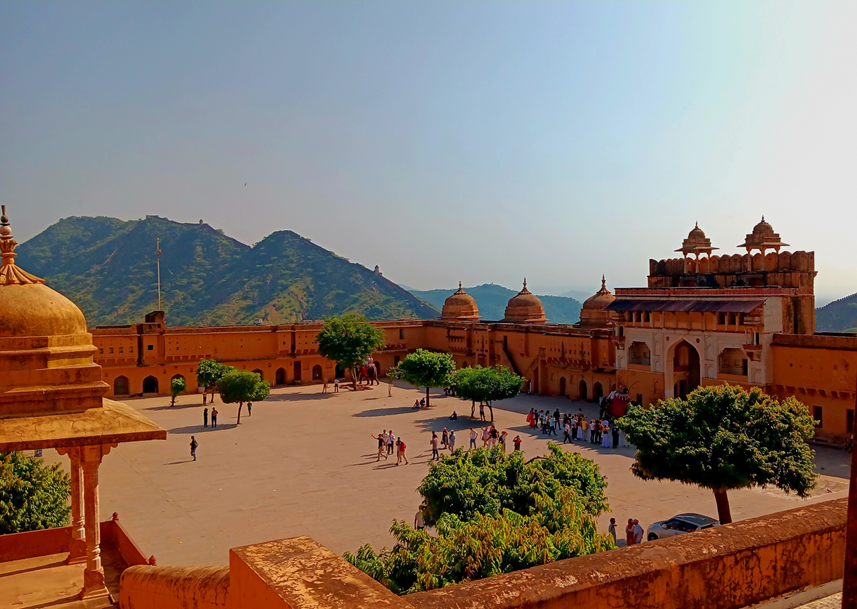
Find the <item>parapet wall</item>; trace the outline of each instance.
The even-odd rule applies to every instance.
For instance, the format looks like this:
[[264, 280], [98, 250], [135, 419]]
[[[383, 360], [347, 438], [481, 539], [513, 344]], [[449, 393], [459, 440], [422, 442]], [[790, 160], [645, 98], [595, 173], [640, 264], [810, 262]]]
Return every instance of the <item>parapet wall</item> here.
[[557, 562], [521, 571], [406, 597], [414, 609], [582, 609], [592, 607], [633, 607], [637, 609], [737, 609], [794, 591], [827, 583], [843, 577], [845, 539], [846, 499], [840, 499], [778, 513], [688, 535], [679, 536], [612, 551]]
[[122, 573], [120, 584], [120, 609], [225, 609], [228, 605], [230, 576], [229, 567], [170, 567], [134, 566], [127, 569]]
[[814, 252], [797, 251], [792, 253], [784, 251], [767, 253], [743, 254], [703, 257], [698, 260], [691, 258], [678, 258], [649, 261], [649, 287], [667, 287], [689, 285], [691, 276], [707, 276], [701, 284], [699, 277], [693, 280], [701, 287], [770, 286], [798, 288], [812, 288], [815, 274], [814, 261]]

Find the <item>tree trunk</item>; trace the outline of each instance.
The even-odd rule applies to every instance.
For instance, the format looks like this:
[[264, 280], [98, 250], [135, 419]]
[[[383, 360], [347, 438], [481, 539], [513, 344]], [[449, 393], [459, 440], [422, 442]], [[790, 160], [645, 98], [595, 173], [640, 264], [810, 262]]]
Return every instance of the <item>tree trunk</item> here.
[[240, 421], [241, 413], [243, 405], [243, 401], [239, 403], [239, 408], [238, 412], [237, 423], [235, 424], [240, 424]]
[[170, 406], [173, 407], [175, 403], [176, 396], [174, 395], [172, 395], [171, 402]]
[[471, 400], [471, 418], [475, 418], [475, 400]]
[[430, 395], [429, 393], [430, 389], [427, 385], [426, 390], [426, 408], [429, 408], [430, 406]]
[[732, 523], [732, 519], [727, 492], [726, 490], [713, 490], [715, 497], [718, 513], [718, 518], [721, 524], [727, 524]]
[[490, 401], [486, 401], [486, 405], [488, 406], [490, 413], [491, 418], [491, 422], [495, 421], [494, 420], [493, 412], [493, 408], [491, 405]]

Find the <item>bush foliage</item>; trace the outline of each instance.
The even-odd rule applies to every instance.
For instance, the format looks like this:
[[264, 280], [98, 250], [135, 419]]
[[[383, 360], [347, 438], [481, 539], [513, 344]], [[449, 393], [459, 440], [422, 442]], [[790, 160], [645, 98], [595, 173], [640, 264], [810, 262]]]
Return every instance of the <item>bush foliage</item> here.
[[70, 510], [68, 503], [70, 495], [70, 476], [61, 470], [60, 464], [45, 466], [40, 458], [28, 457], [19, 452], [0, 453], [0, 534], [14, 533], [65, 526], [68, 522]]
[[605, 493], [606, 481], [594, 462], [551, 444], [548, 457], [525, 462], [521, 451], [506, 455], [499, 449], [458, 450], [435, 463], [419, 488], [426, 505], [424, 516], [426, 523], [437, 527], [437, 536], [413, 528], [403, 521], [394, 521], [391, 530], [396, 540], [394, 548], [376, 553], [368, 544], [345, 556], [350, 562], [398, 594], [405, 594], [483, 578], [558, 560], [614, 548], [612, 537], [598, 532], [595, 517], [608, 508]]

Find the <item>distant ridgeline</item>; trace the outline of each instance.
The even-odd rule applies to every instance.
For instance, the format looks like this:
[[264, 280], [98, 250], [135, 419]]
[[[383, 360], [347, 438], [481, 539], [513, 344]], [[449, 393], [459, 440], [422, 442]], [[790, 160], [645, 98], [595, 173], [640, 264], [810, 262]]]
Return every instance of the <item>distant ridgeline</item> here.
[[[492, 284], [484, 284], [476, 287], [465, 287], [466, 292], [475, 299], [481, 317], [487, 321], [503, 320], [505, 314], [505, 308], [510, 298], [518, 292], [498, 285]], [[564, 324], [570, 324], [577, 323], [580, 319], [581, 303], [573, 298], [560, 296], [538, 295], [543, 305], [549, 323]], [[456, 288], [423, 291], [411, 290], [412, 294], [439, 309], [443, 306], [445, 299], [455, 292]]]
[[853, 332], [857, 333], [857, 293], [856, 293], [828, 304], [823, 307], [816, 309], [816, 323], [817, 331], [840, 332]]
[[215, 325], [248, 324], [260, 319], [267, 324], [291, 323], [349, 313], [363, 314], [371, 320], [439, 317], [437, 311], [382, 275], [330, 252], [291, 231], [277, 231], [252, 248], [205, 224], [184, 224], [157, 217], [128, 221], [105, 217], [72, 217], [63, 219], [17, 248], [18, 261], [24, 269], [46, 279], [49, 286], [73, 300], [83, 311], [90, 326], [139, 322], [147, 312], [157, 309], [156, 239], [160, 238], [162, 299], [169, 325]]

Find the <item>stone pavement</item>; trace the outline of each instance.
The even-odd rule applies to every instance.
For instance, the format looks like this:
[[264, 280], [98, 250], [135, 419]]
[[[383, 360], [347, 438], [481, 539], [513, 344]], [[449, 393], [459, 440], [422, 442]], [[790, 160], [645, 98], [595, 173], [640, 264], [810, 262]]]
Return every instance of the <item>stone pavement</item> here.
[[[428, 470], [430, 430], [457, 429], [458, 445], [467, 447], [469, 426], [479, 424], [468, 417], [471, 403], [434, 392], [431, 410], [413, 411], [410, 405], [424, 393], [398, 383], [388, 398], [386, 384], [367, 391], [321, 394], [321, 385], [275, 389], [266, 401], [254, 404], [252, 417], [246, 416], [246, 405], [240, 426], [236, 426], [237, 405], [215, 404], [220, 412], [218, 429], [203, 428], [201, 395], [180, 396], [175, 407], [169, 407], [169, 397], [130, 399], [127, 403], [168, 430], [168, 440], [123, 444], [104, 459], [100, 478], [102, 518], [118, 511], [124, 526], [146, 554], [154, 554], [160, 565], [226, 565], [231, 547], [306, 534], [339, 554], [368, 542], [377, 548], [391, 545], [390, 525], [394, 517], [412, 523], [420, 498], [415, 490]], [[687, 511], [717, 516], [712, 493], [679, 483], [642, 481], [631, 476], [633, 449], [603, 449], [587, 443], [565, 446], [597, 461], [609, 481], [607, 492], [612, 511], [599, 519], [604, 530], [611, 515], [621, 524], [631, 517], [639, 519], [642, 526]], [[813, 502], [847, 496], [848, 453], [819, 447], [816, 466], [823, 475], [818, 489], [808, 501], [771, 489], [749, 489], [730, 493], [732, 512], [736, 520], [796, 507], [803, 501]], [[558, 398], [523, 395], [494, 407], [497, 427], [522, 436], [524, 453], [529, 457], [547, 452], [547, 438], [526, 425], [525, 415], [531, 407], [575, 413], [580, 406], [588, 417], [598, 413], [595, 405]], [[411, 465], [396, 467], [394, 457], [376, 462], [377, 442], [370, 436], [390, 428], [405, 440]], [[198, 462], [189, 458], [190, 435], [199, 441]], [[44, 454], [48, 462], [62, 460], [52, 451]], [[447, 420], [453, 409], [461, 415], [457, 423]]]

